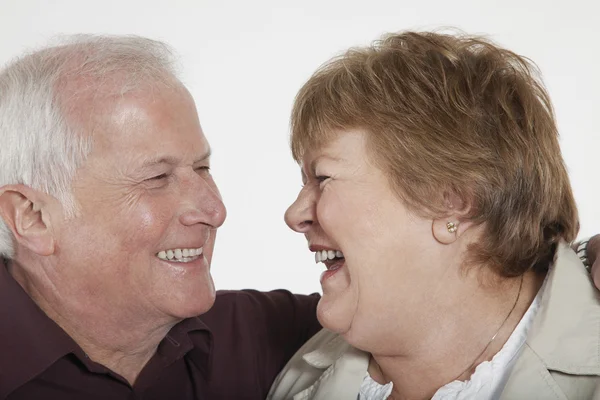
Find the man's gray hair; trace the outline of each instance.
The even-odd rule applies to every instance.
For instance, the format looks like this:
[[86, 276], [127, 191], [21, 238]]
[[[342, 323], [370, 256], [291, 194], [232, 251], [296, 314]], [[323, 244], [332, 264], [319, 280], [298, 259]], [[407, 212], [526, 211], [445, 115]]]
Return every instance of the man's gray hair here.
[[[69, 113], [83, 97], [92, 99], [96, 91], [112, 90], [111, 94], [121, 95], [153, 82], [170, 82], [177, 76], [171, 51], [165, 43], [134, 36], [111, 36], [77, 35], [61, 39], [59, 44], [25, 55], [6, 66], [0, 73], [0, 187], [10, 184], [23, 184], [52, 195], [63, 204], [67, 216], [75, 215], [76, 205], [71, 188], [73, 177], [91, 151], [93, 138], [83, 125], [74, 124]], [[12, 258], [15, 254], [12, 234], [4, 222], [0, 218], [0, 257]]]

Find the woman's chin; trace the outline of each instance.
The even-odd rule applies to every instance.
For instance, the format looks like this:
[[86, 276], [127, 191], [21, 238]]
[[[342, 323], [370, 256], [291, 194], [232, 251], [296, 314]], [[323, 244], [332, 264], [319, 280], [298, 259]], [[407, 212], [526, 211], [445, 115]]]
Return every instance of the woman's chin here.
[[325, 293], [320, 300], [317, 307], [317, 318], [323, 327], [333, 332], [343, 335], [349, 331], [354, 313], [354, 308], [347, 304], [346, 305], [342, 299], [333, 299]]

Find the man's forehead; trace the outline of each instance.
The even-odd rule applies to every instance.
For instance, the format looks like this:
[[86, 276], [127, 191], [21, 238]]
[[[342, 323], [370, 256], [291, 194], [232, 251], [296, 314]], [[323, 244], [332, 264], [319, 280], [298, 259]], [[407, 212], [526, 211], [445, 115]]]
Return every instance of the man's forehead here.
[[192, 100], [185, 93], [172, 91], [156, 96], [146, 93], [132, 93], [115, 100], [102, 112], [95, 115], [94, 128], [94, 140], [108, 147], [115, 147], [119, 148], [125, 146], [138, 147], [139, 149], [148, 148], [153, 152], [160, 152], [161, 148], [178, 145], [178, 152], [194, 151], [201, 153], [194, 156], [203, 156], [208, 152], [210, 147], [199, 123], [195, 107]]

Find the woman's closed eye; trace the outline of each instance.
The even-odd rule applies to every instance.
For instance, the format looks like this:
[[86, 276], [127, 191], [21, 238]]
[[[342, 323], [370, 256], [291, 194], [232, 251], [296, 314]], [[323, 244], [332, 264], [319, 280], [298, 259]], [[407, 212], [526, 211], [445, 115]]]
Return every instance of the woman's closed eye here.
[[327, 182], [330, 178], [330, 176], [322, 175], [318, 175], [309, 180], [305, 178], [302, 179], [302, 182], [301, 187], [303, 188], [308, 184], [314, 185], [315, 184], [321, 187], [323, 183]]
[[324, 183], [328, 181], [331, 177], [329, 176], [323, 175], [319, 175], [315, 177], [315, 179], [318, 183], [320, 187], [322, 187]]

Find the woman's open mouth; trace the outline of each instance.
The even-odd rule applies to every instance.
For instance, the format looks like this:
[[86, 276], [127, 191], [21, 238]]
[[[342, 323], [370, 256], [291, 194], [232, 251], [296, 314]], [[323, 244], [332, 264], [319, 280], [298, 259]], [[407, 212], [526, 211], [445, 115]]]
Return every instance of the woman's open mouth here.
[[338, 271], [345, 265], [345, 258], [342, 252], [338, 250], [323, 250], [315, 252], [315, 262], [317, 263], [321, 262], [325, 264], [327, 270], [322, 273], [320, 279], [321, 284], [326, 280], [333, 276]]

